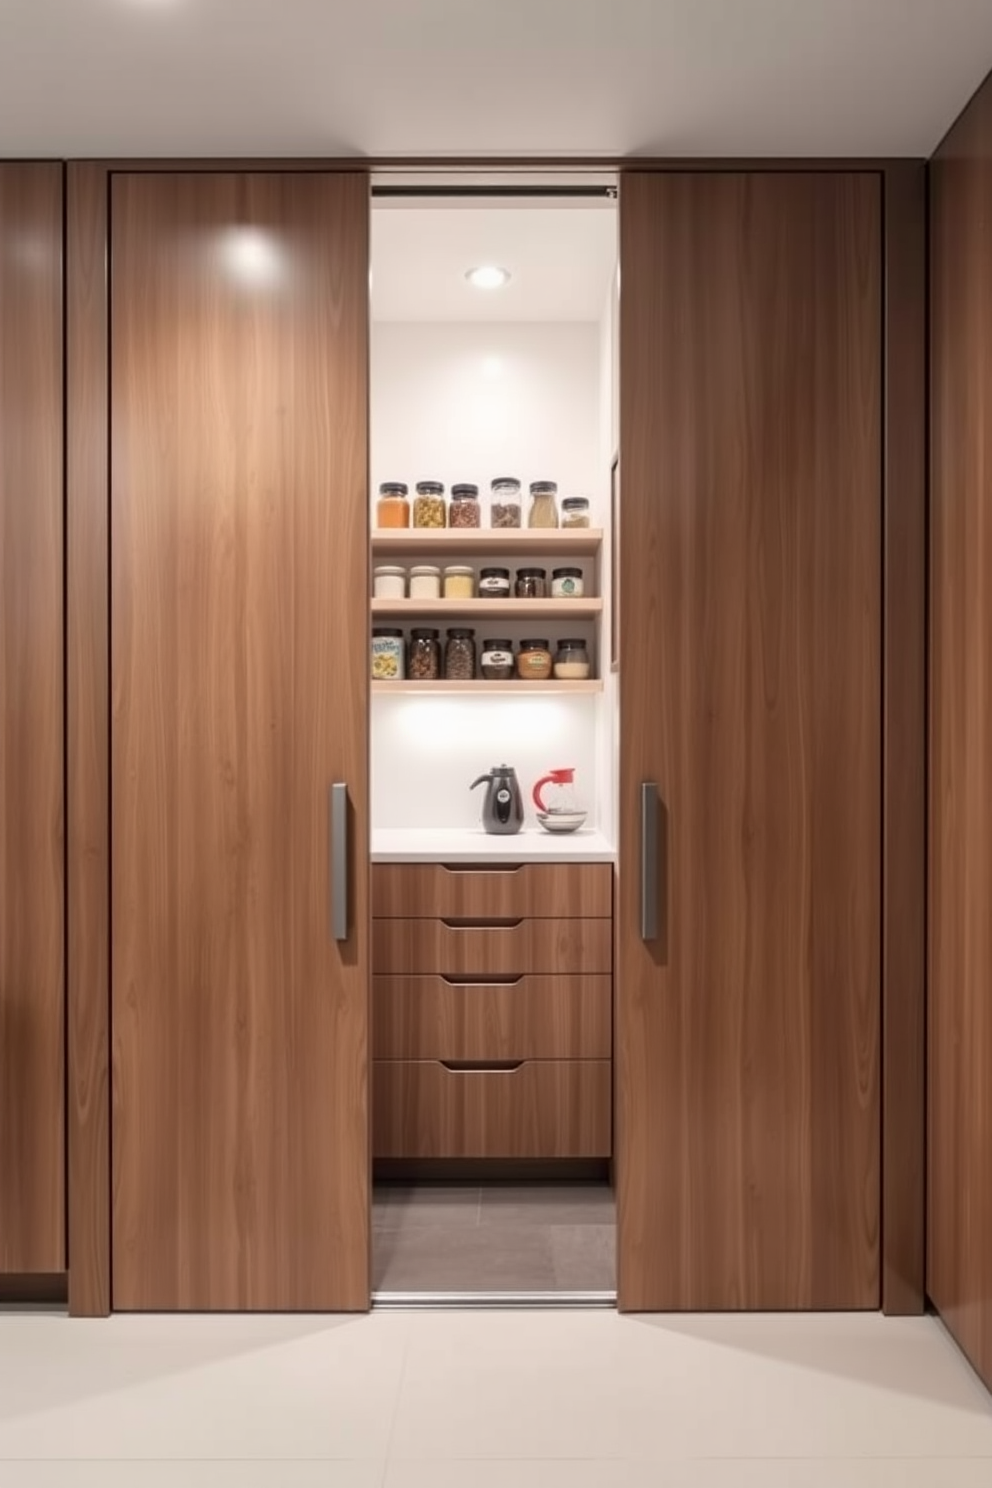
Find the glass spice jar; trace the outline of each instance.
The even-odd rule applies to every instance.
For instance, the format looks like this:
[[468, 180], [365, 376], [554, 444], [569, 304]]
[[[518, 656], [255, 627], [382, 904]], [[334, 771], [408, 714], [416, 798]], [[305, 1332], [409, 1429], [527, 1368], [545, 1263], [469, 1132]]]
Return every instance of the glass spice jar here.
[[412, 680], [437, 680], [440, 675], [440, 656], [439, 633], [437, 629], [424, 628], [412, 630], [408, 652], [407, 665], [408, 676]]
[[446, 527], [447, 521], [446, 506], [444, 498], [444, 484], [433, 481], [422, 481], [417, 484], [413, 508], [413, 527], [418, 528], [441, 529]]
[[479, 597], [489, 599], [509, 599], [511, 590], [510, 577], [510, 570], [502, 568], [484, 568], [480, 571], [479, 586]]
[[561, 504], [561, 527], [567, 529], [590, 528], [590, 504], [588, 499], [583, 497], [564, 498]]
[[374, 569], [373, 578], [373, 596], [378, 599], [387, 599], [392, 600], [406, 598], [406, 572], [404, 568], [393, 566], [379, 566]]
[[512, 529], [521, 527], [522, 508], [521, 503], [521, 482], [514, 478], [495, 478], [491, 484], [491, 498], [490, 517], [491, 527], [495, 529]]
[[585, 640], [579, 639], [560, 639], [554, 661], [554, 676], [561, 680], [586, 680], [590, 675], [590, 662]]
[[523, 599], [546, 598], [546, 570], [542, 568], [525, 568], [517, 571], [515, 590], [516, 597]]
[[545, 680], [551, 677], [552, 669], [552, 656], [547, 639], [523, 639], [517, 658], [518, 675], [524, 680]]
[[531, 502], [527, 524], [531, 528], [557, 528], [559, 524], [557, 502], [557, 483], [549, 481], [531, 483], [530, 489]]
[[410, 505], [408, 499], [408, 488], [406, 484], [398, 482], [388, 482], [380, 485], [376, 511], [376, 524], [378, 528], [408, 528], [410, 524]]
[[382, 628], [373, 628], [371, 643], [371, 680], [380, 682], [404, 680], [404, 650], [403, 633], [402, 629]]
[[481, 511], [478, 486], [469, 484], [460, 484], [452, 487], [449, 514], [449, 527], [457, 529], [479, 528], [481, 524]]
[[409, 594], [411, 599], [428, 600], [436, 600], [440, 598], [441, 592], [441, 571], [439, 567], [428, 565], [417, 565], [410, 568]]
[[556, 599], [567, 598], [581, 598], [584, 592], [583, 570], [578, 567], [563, 567], [554, 569], [552, 573], [551, 596]]
[[474, 579], [474, 570], [470, 567], [458, 565], [454, 565], [444, 568], [444, 599], [473, 599], [475, 590]]
[[446, 646], [444, 675], [447, 680], [460, 681], [474, 681], [476, 668], [475, 629], [448, 629]]
[[512, 679], [514, 674], [514, 660], [512, 642], [508, 639], [499, 638], [482, 640], [481, 669], [482, 677], [486, 680], [502, 681]]

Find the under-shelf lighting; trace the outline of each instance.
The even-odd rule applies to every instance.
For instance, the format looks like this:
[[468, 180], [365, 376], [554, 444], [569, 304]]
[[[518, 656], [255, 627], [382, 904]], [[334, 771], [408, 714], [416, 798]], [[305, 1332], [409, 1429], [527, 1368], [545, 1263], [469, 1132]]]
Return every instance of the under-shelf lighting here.
[[485, 265], [468, 270], [465, 277], [473, 287], [484, 290], [492, 290], [502, 288], [509, 282], [511, 275], [506, 269], [492, 265]]

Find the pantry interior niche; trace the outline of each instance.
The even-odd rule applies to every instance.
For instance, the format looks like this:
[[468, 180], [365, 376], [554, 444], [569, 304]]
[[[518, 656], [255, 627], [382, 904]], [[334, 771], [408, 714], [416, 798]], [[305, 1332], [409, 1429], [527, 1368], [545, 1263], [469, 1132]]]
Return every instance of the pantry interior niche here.
[[[493, 1295], [608, 1301], [615, 1296], [612, 1160], [612, 906], [617, 817], [617, 674], [611, 664], [613, 473], [618, 443], [616, 179], [611, 175], [418, 177], [376, 177], [372, 194], [370, 551], [371, 829], [373, 888], [373, 1016], [374, 1290], [379, 1300]], [[524, 827], [515, 836], [484, 833], [478, 779], [502, 764], [516, 770]], [[542, 830], [534, 787], [553, 772], [572, 772], [561, 797], [585, 818], [574, 833]]]

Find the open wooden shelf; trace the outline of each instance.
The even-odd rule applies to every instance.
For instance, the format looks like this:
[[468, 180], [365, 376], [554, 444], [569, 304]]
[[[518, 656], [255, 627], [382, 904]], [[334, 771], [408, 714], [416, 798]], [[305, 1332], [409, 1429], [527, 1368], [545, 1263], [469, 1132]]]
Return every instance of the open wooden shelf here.
[[373, 556], [408, 555], [420, 561], [434, 553], [450, 562], [486, 555], [522, 555], [571, 557], [596, 555], [602, 545], [603, 529], [560, 528], [556, 529], [525, 528], [517, 529], [373, 529], [370, 537]]
[[424, 696], [442, 694], [465, 696], [473, 695], [494, 696], [511, 694], [526, 695], [593, 695], [603, 692], [603, 680], [565, 681], [550, 679], [544, 682], [516, 679], [505, 681], [474, 680], [470, 681], [372, 681], [371, 688], [373, 695], [415, 694]]
[[373, 618], [390, 617], [407, 621], [468, 618], [493, 620], [494, 624], [530, 619], [563, 620], [594, 620], [602, 615], [604, 602], [601, 598], [561, 599], [510, 599], [459, 600], [372, 599], [371, 610]]

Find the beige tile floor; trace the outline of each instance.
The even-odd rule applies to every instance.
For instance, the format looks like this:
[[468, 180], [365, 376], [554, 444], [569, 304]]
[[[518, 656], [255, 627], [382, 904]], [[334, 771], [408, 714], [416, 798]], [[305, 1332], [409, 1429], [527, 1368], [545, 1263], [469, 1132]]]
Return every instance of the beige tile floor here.
[[992, 1404], [936, 1321], [841, 1315], [640, 1319], [604, 1312], [378, 1313], [362, 1318], [116, 1318], [108, 1322], [71, 1322], [57, 1315], [0, 1315], [0, 1485], [4, 1488], [989, 1488], [992, 1483]]

